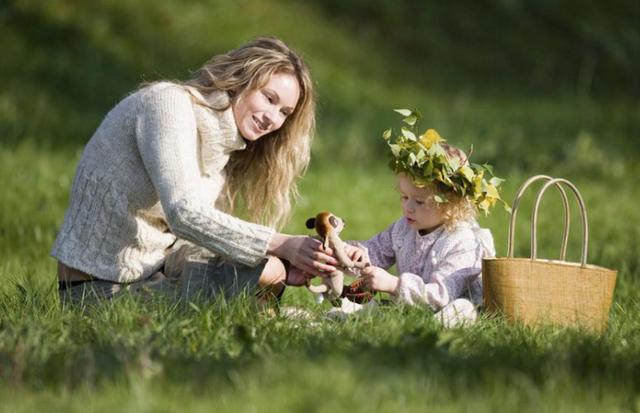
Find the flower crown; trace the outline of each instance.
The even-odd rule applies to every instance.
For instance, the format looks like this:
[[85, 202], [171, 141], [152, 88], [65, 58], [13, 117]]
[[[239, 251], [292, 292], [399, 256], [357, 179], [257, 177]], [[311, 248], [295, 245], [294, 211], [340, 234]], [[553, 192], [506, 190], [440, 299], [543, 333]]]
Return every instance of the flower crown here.
[[[400, 130], [400, 134], [394, 136], [392, 129], [387, 129], [383, 134], [383, 138], [388, 144], [391, 155], [390, 167], [396, 173], [404, 173], [411, 177], [416, 187], [423, 188], [431, 184], [443, 190], [449, 190], [471, 201], [478, 210], [488, 214], [490, 209], [499, 201], [503, 203], [509, 213], [511, 208], [501, 199], [498, 188], [504, 180], [493, 175], [493, 167], [486, 163], [481, 165], [468, 162], [468, 157], [452, 155], [453, 147], [441, 144], [447, 142], [433, 129], [429, 129], [421, 135], [417, 136], [418, 123], [422, 117], [419, 112], [406, 109], [393, 110], [403, 116], [403, 125]], [[434, 194], [434, 200], [439, 203], [447, 203], [448, 199], [444, 193]]]

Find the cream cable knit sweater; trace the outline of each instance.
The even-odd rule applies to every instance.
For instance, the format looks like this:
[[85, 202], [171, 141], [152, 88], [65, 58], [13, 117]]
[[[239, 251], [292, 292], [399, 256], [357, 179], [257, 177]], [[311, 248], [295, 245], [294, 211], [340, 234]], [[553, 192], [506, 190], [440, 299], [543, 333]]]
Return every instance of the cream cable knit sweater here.
[[[256, 265], [265, 257], [267, 245], [275, 230], [238, 219], [216, 209], [215, 204], [225, 182], [224, 168], [232, 151], [245, 149], [246, 144], [237, 129], [231, 109], [219, 113], [199, 104], [195, 100], [207, 101], [195, 90], [164, 81], [139, 90], [118, 103], [107, 115], [85, 148], [73, 181], [69, 205], [51, 255], [69, 266], [103, 279], [118, 282], [133, 282], [150, 276], [162, 266], [169, 247], [179, 238], [186, 239], [226, 258], [247, 265]], [[226, 93], [220, 92], [208, 98], [209, 102], [217, 105], [229, 101]]]

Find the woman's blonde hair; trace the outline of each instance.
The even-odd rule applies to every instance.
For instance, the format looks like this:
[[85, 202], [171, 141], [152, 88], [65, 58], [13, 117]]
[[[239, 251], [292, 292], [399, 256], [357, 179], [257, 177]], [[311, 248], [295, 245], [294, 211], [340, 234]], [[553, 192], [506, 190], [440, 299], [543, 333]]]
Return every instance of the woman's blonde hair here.
[[[304, 61], [283, 42], [276, 38], [258, 38], [234, 50], [215, 56], [196, 72], [193, 78], [183, 83], [196, 89], [204, 96], [216, 91], [226, 91], [232, 102], [243, 92], [259, 88], [265, 85], [273, 74], [282, 73], [295, 75], [300, 87], [300, 94], [295, 110], [287, 118], [281, 128], [266, 135], [255, 141], [248, 142], [245, 150], [233, 152], [225, 169], [227, 178], [220, 207], [231, 213], [240, 202], [253, 220], [279, 228], [283, 226], [291, 211], [292, 199], [298, 198], [297, 183], [309, 164], [311, 143], [315, 126], [315, 102], [314, 89], [309, 70]], [[229, 106], [214, 109], [225, 110]]]

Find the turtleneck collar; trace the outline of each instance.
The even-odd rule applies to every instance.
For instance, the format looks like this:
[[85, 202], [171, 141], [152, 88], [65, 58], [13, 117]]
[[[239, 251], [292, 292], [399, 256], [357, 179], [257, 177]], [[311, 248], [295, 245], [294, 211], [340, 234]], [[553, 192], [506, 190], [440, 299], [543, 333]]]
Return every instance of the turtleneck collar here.
[[[191, 87], [187, 87], [190, 92], [201, 104], [195, 105], [201, 114], [207, 114], [211, 117], [215, 118], [218, 130], [210, 131], [217, 135], [219, 140], [225, 143], [228, 148], [235, 150], [241, 150], [247, 147], [247, 143], [241, 135], [235, 121], [231, 104], [231, 100], [227, 92], [221, 91], [215, 91], [206, 96], [201, 94], [196, 88]], [[208, 119], [200, 117], [201, 118], [196, 120], [204, 120], [206, 125]], [[222, 110], [218, 110], [213, 108], [227, 108]]]
[[[200, 162], [205, 175], [211, 175], [221, 168], [218, 164], [221, 160], [220, 154], [228, 157], [231, 152], [246, 149], [247, 143], [241, 135], [235, 121], [232, 108], [230, 104], [230, 98], [226, 92], [222, 91], [213, 92], [205, 97], [196, 89], [192, 87], [187, 88], [195, 100], [193, 107], [201, 146], [200, 153]], [[227, 108], [220, 111], [212, 108]]]

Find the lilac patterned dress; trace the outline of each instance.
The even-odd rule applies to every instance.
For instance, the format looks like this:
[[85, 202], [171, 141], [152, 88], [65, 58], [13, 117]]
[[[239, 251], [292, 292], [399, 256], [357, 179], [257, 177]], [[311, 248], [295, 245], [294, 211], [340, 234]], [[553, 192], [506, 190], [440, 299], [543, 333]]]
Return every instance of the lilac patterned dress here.
[[496, 256], [492, 236], [489, 230], [480, 228], [476, 222], [462, 222], [449, 231], [443, 226], [426, 235], [422, 236], [408, 224], [405, 218], [401, 218], [384, 231], [364, 242], [353, 242], [353, 244], [362, 247], [366, 250], [373, 265], [387, 269], [396, 264], [400, 282], [396, 294], [399, 301], [414, 305], [427, 305], [437, 312], [458, 298], [465, 298], [479, 306], [482, 302], [481, 266], [482, 258]]

